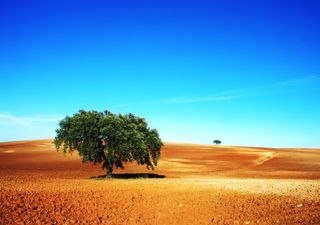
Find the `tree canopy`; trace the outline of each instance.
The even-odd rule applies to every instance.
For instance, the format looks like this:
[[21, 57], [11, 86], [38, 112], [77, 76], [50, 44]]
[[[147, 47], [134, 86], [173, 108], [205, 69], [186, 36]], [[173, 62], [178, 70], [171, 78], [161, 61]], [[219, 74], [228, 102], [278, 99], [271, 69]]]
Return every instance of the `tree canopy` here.
[[215, 143], [217, 146], [217, 144], [221, 144], [221, 141], [219, 140], [214, 140], [213, 143]]
[[102, 168], [107, 170], [107, 177], [111, 177], [112, 172], [114, 167], [123, 169], [125, 163], [135, 161], [140, 165], [147, 165], [147, 168], [154, 169], [160, 157], [160, 152], [163, 144], [156, 129], [150, 129], [145, 119], [136, 116], [130, 113], [125, 115], [119, 114], [114, 114], [108, 111], [101, 112], [81, 110], [72, 116], [66, 116], [59, 124], [54, 141], [57, 150], [61, 149], [65, 153], [77, 150], [84, 163], [89, 162], [102, 164]]

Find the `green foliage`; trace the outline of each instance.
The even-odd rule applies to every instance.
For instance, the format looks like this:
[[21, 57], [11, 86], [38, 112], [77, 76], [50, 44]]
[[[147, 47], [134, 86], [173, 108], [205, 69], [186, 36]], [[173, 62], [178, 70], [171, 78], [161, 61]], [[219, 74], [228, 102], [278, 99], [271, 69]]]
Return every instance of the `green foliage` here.
[[221, 144], [221, 141], [219, 140], [214, 140], [213, 143], [217, 144]]
[[59, 129], [55, 130], [57, 134], [54, 140], [54, 143], [57, 149], [62, 149], [64, 153], [71, 152], [77, 150], [83, 162], [91, 162], [94, 164], [101, 163], [103, 168], [107, 170], [107, 176], [111, 176], [114, 165], [117, 168], [124, 168], [124, 163], [135, 161], [140, 165], [146, 164], [148, 168], [154, 169], [160, 157], [160, 151], [163, 144], [158, 134], [157, 130], [149, 128], [145, 119], [132, 115], [134, 114], [123, 115], [121, 114], [117, 115], [107, 111], [103, 112], [79, 110], [79, 112], [70, 117], [65, 117], [59, 124]]

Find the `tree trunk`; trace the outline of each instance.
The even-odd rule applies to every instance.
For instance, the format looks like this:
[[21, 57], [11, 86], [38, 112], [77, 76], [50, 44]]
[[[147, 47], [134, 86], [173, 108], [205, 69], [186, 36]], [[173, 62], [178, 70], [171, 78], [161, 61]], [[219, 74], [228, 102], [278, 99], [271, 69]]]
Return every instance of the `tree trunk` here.
[[113, 167], [114, 166], [110, 165], [106, 168], [107, 170], [106, 175], [106, 179], [108, 179], [112, 178]]

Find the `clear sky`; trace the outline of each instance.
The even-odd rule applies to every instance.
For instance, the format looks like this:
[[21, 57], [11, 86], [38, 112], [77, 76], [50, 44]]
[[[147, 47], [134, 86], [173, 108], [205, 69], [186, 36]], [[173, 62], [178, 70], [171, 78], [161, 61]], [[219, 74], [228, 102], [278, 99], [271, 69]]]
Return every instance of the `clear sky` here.
[[0, 0], [0, 141], [49, 138], [54, 137], [58, 121], [66, 115], [71, 115], [80, 109], [91, 110], [109, 110], [116, 113], [132, 113], [146, 118], [150, 125], [158, 130], [163, 140], [180, 142], [211, 143], [214, 138], [227, 145], [242, 145], [292, 147], [320, 147], [320, 2], [316, 0], [294, 1], [273, 0], [261, 1], [252, 0], [200, 1], [149, 0], [143, 1], [100, 0], [92, 1], [45, 0], [31, 1]]

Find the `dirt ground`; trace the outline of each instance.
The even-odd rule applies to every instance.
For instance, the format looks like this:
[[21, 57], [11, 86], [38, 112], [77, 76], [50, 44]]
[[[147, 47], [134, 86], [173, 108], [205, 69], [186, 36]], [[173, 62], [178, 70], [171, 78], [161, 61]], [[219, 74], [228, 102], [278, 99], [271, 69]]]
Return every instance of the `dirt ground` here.
[[157, 169], [153, 171], [148, 170], [143, 166], [128, 164], [125, 170], [115, 170], [115, 178], [108, 180], [98, 177], [105, 174], [101, 167], [88, 164], [82, 164], [77, 154], [65, 155], [55, 150], [51, 140], [41, 140], [37, 141], [28, 141], [0, 143], [0, 224], [320, 224], [320, 149], [284, 149], [198, 145], [174, 143], [166, 143]]

